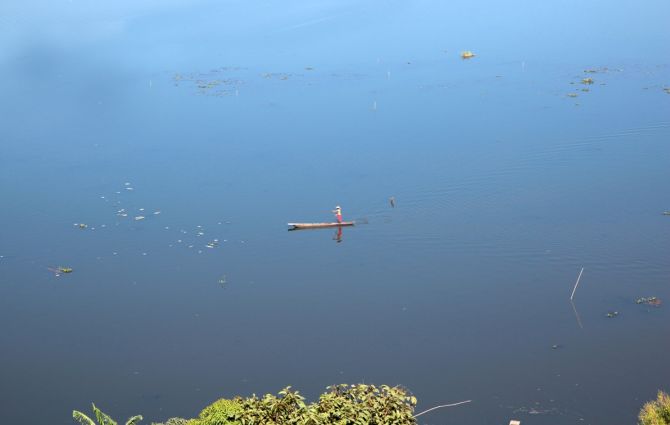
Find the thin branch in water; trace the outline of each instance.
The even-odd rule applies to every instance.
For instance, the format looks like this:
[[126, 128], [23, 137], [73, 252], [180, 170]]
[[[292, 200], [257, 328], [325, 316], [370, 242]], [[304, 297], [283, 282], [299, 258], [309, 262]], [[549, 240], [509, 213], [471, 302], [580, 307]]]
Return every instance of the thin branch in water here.
[[451, 407], [455, 406], [472, 402], [472, 400], [465, 400], [467, 401], [463, 401], [455, 403], [442, 405], [436, 406], [426, 410], [414, 415], [414, 417], [417, 417], [429, 412], [435, 410], [439, 408]]
[[583, 329], [583, 326], [581, 322], [580, 317], [577, 310], [575, 305], [573, 301], [571, 299], [571, 304], [577, 320], [577, 322], [580, 328]]
[[572, 292], [570, 299], [572, 301], [576, 290], [581, 278], [584, 268], [583, 266], [581, 269], [575, 285]]

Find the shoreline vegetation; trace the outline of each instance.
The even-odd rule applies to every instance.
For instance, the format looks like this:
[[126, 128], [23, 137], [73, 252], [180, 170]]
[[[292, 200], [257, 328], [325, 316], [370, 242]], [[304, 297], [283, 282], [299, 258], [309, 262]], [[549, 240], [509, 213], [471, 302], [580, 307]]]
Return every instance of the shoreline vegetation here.
[[[379, 386], [364, 384], [341, 384], [328, 387], [315, 403], [305, 403], [305, 399], [299, 392], [287, 387], [280, 391], [277, 395], [267, 394], [260, 398], [255, 395], [246, 398], [238, 396], [231, 399], [221, 398], [204, 408], [196, 418], [189, 419], [176, 417], [170, 418], [163, 422], [152, 422], [151, 425], [396, 425], [411, 425], [418, 424], [417, 417], [423, 414], [441, 407], [451, 407], [471, 402], [470, 400], [431, 408], [419, 413], [413, 413], [418, 400], [408, 390], [400, 386], [391, 387], [386, 385]], [[659, 390], [656, 399], [645, 403], [638, 415], [638, 425], [670, 425], [670, 395]], [[84, 425], [117, 425], [116, 421], [92, 404], [93, 410], [97, 423], [81, 412], [73, 410], [73, 419]], [[126, 421], [124, 425], [137, 425], [143, 418], [137, 414]]]

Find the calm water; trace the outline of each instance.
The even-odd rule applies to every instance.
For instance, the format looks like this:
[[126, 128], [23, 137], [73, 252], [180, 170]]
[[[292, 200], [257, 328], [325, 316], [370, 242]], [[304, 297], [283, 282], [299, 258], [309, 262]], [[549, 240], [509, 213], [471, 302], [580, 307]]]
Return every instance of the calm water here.
[[[91, 400], [119, 419], [141, 412], [150, 423], [174, 416], [192, 417], [216, 397], [272, 392], [291, 384], [313, 400], [328, 384], [363, 382], [405, 385], [418, 396], [420, 409], [471, 398], [471, 404], [422, 415], [422, 424], [504, 424], [515, 417], [525, 424], [633, 424], [640, 405], [660, 388], [670, 389], [668, 303], [658, 308], [634, 304], [637, 297], [654, 296], [670, 301], [670, 218], [660, 213], [670, 208], [670, 104], [668, 2], [537, 2], [339, 1], [308, 2], [176, 1], [119, 2], [110, 7], [79, 0], [57, 2], [33, 0], [0, 4], [0, 189], [2, 196], [0, 239], [0, 423], [70, 423], [72, 409], [87, 410]], [[336, 203], [361, 224], [344, 230], [339, 243], [335, 231], [286, 232], [287, 221], [327, 221]], [[581, 267], [585, 268], [573, 305], [568, 298]], [[49, 268], [71, 266], [75, 272], [57, 277]], [[474, 60], [460, 60], [462, 50], [474, 50]]]

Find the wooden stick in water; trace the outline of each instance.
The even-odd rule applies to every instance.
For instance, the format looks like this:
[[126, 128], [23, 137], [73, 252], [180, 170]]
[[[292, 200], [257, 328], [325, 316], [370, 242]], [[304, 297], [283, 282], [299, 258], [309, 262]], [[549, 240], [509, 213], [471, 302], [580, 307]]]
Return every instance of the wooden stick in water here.
[[581, 269], [575, 285], [572, 292], [570, 299], [572, 301], [576, 290], [581, 278], [584, 268], [583, 266]]
[[456, 406], [462, 404], [469, 403], [473, 400], [465, 400], [467, 401], [463, 401], [455, 403], [443, 405], [436, 406], [432, 408], [426, 410], [414, 415], [414, 417], [417, 417], [424, 414], [436, 409], [440, 408]]

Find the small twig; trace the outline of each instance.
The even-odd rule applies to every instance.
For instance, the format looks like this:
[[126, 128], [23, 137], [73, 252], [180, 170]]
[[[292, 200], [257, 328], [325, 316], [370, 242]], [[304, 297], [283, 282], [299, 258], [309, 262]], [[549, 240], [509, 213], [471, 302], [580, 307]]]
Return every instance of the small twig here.
[[571, 299], [571, 304], [577, 320], [577, 322], [580, 328], [583, 329], [583, 326], [581, 322], [580, 317], [577, 310], [575, 305], [574, 302], [573, 303]]
[[572, 301], [576, 290], [581, 278], [584, 268], [583, 266], [581, 269], [575, 285], [572, 292], [570, 299]]
[[441, 408], [447, 407], [451, 407], [472, 402], [472, 400], [465, 400], [467, 401], [463, 401], [451, 404], [442, 405], [436, 406], [426, 410], [414, 415], [414, 417], [417, 417], [436, 409]]

